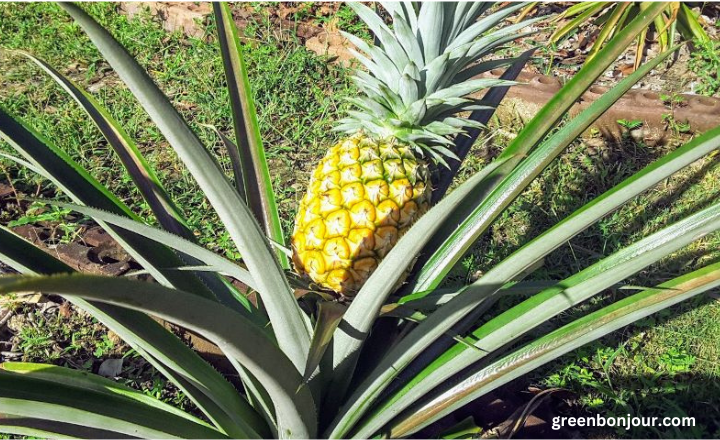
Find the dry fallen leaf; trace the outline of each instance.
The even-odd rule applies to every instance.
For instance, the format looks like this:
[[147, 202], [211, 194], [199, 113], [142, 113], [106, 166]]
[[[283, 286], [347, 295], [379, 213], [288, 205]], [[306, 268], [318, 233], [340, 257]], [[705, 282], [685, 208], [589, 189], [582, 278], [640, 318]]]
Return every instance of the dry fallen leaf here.
[[330, 57], [332, 62], [348, 67], [354, 58], [352, 54], [349, 50], [353, 45], [348, 40], [338, 33], [333, 33], [325, 32], [307, 40], [305, 44], [307, 49], [319, 55], [326, 55]]
[[41, 303], [44, 297], [42, 293], [36, 292], [18, 292], [11, 296], [6, 296], [0, 297], [0, 305], [7, 304], [15, 304], [19, 303], [30, 304], [36, 304]]

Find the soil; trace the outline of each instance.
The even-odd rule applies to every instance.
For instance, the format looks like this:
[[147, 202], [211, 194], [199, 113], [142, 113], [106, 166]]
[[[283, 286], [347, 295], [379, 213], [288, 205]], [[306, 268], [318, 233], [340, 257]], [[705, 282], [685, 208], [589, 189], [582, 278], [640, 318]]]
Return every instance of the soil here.
[[[243, 29], [251, 22], [258, 22], [266, 17], [278, 32], [294, 36], [310, 50], [321, 55], [328, 55], [330, 62], [350, 65], [353, 58], [348, 49], [353, 46], [339, 33], [336, 16], [340, 3], [309, 2], [277, 2], [258, 5], [240, 3], [233, 5], [233, 15], [238, 26]], [[212, 12], [209, 4], [189, 2], [166, 3], [162, 2], [121, 3], [120, 11], [132, 16], [144, 10], [160, 21], [167, 30], [184, 32], [189, 36], [201, 38], [205, 36], [204, 23]], [[596, 24], [589, 23], [578, 32], [562, 41], [554, 51], [541, 56], [550, 58], [550, 63], [529, 64], [526, 71], [554, 76], [564, 81], [573, 76], [583, 64], [600, 30]], [[697, 78], [687, 67], [693, 45], [684, 45], [670, 64], [671, 68], [653, 72], [637, 84], [636, 88], [673, 93], [694, 93]], [[632, 72], [636, 52], [634, 47], [630, 47], [613, 65], [611, 70], [597, 84], [610, 87]], [[699, 14], [698, 19], [712, 39], [718, 38], [720, 30], [713, 24], [720, 14], [720, 4], [711, 2], [691, 4], [693, 11]], [[527, 29], [538, 33], [516, 43], [519, 53], [534, 46], [531, 41], [547, 41], [554, 27], [543, 20]], [[540, 4], [525, 18], [556, 15], [574, 2], [549, 2]], [[646, 60], [658, 54], [658, 47], [651, 32], [644, 54]]]
[[[696, 133], [715, 126], [720, 119], [720, 101], [693, 103], [694, 108], [686, 108], [698, 84], [698, 79], [688, 66], [694, 48], [689, 44], [683, 46], [668, 62], [653, 70], [632, 88], [649, 99], [627, 99], [616, 104], [592, 126], [608, 140], [618, 141], [627, 131], [619, 121], [642, 121], [639, 135], [651, 144], [668, 143], [675, 134], [670, 121], [687, 125], [683, 132]], [[549, 49], [537, 43], [549, 39], [555, 26], [547, 20], [533, 24], [527, 28], [534, 34], [513, 43], [511, 56], [537, 46], [534, 60], [527, 64], [522, 75], [533, 89], [524, 94], [513, 88], [498, 110], [498, 115], [508, 120], [528, 120], [546, 103], [537, 97], [542, 93], [536, 80], [565, 83], [580, 70], [600, 30], [592, 21], [561, 42], [556, 48]], [[270, 22], [272, 31], [301, 44], [309, 50], [326, 57], [329, 63], [349, 66], [353, 64], [352, 45], [339, 32], [339, 4], [280, 2], [261, 5], [235, 4], [233, 13], [237, 25], [242, 29], [253, 23]], [[121, 10], [131, 15], [146, 9], [168, 29], [181, 31], [197, 37], [208, 38], [201, 30], [211, 11], [209, 7], [202, 8], [192, 3], [148, 3], [122, 3]], [[634, 44], [617, 60], [595, 86], [609, 88], [632, 72], [635, 59]], [[711, 4], [700, 4], [694, 9], [711, 37], [717, 37], [718, 27], [710, 25], [720, 12], [720, 6]], [[556, 15], [572, 3], [539, 3], [526, 18]], [[658, 45], [653, 43], [655, 35], [648, 35], [644, 59], [650, 59], [658, 54]], [[680, 104], [663, 103], [659, 97], [664, 95], [670, 97], [679, 97]], [[586, 93], [584, 100], [597, 98]], [[188, 23], [195, 23], [195, 28], [188, 30]], [[516, 91], [521, 95], [514, 98], [509, 97]], [[538, 79], [532, 75], [550, 75]], [[708, 112], [708, 104], [714, 108]], [[499, 53], [505, 57], [509, 54]]]

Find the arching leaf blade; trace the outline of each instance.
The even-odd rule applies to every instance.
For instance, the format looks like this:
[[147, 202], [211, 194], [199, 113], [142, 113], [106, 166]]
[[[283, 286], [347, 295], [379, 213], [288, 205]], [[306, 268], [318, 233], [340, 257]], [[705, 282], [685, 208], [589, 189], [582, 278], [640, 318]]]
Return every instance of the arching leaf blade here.
[[565, 148], [573, 142], [596, 120], [635, 84], [670, 55], [677, 47], [661, 54], [624, 79], [560, 129], [531, 152], [529, 156], [502, 177], [486, 198], [472, 197], [476, 202], [463, 205], [447, 220], [447, 225], [455, 225], [454, 229], [449, 227], [441, 229], [440, 233], [431, 241], [424, 254], [432, 254], [419, 271], [413, 291], [428, 291], [437, 287], [448, 272], [498, 216]]
[[[137, 221], [102, 210], [91, 207], [62, 202], [39, 200], [48, 204], [65, 208], [84, 214], [98, 220], [136, 233], [148, 239], [158, 243], [162, 243], [171, 248], [187, 254], [191, 254], [199, 261], [240, 281], [253, 289], [258, 289], [255, 281], [246, 269], [219, 255], [203, 247], [174, 234]], [[245, 298], [247, 308], [252, 307]]]
[[189, 293], [172, 289], [156, 284], [119, 278], [73, 274], [38, 277], [16, 276], [0, 277], [0, 293], [31, 291], [50, 292], [70, 297], [76, 297], [131, 309], [152, 315], [199, 333], [223, 349], [226, 354], [235, 358], [262, 383], [276, 406], [279, 430], [289, 437], [313, 437], [316, 428], [315, 407], [309, 388], [301, 386], [301, 377], [292, 363], [269, 336], [246, 318], [225, 306]]
[[[173, 382], [212, 420], [233, 437], [256, 437], [267, 432], [267, 428], [257, 414], [220, 373], [204, 361], [191, 349], [156, 321], [142, 313], [96, 302], [86, 301], [79, 298], [69, 298], [71, 302], [96, 318], [119, 336]], [[0, 225], [0, 260], [15, 270], [27, 275], [74, 273], [73, 269]]]
[[[230, 155], [235, 172], [236, 186], [242, 181], [247, 203], [264, 229], [268, 237], [281, 245], [285, 243], [262, 141], [254, 103], [253, 95], [242, 54], [242, 49], [233, 17], [227, 4], [216, 2], [213, 7], [218, 33], [218, 37], [228, 88], [236, 138], [236, 145], [225, 143], [227, 150], [235, 149]], [[276, 252], [282, 266], [285, 270], [290, 267], [289, 259], [282, 252]]]
[[[433, 190], [433, 200], [441, 200], [449, 188], [461, 165], [476, 140], [480, 134], [481, 129], [477, 128], [467, 128], [465, 133], [460, 134], [454, 137], [455, 151], [459, 160], [452, 159], [448, 159], [449, 169], [441, 175], [437, 188]], [[522, 69], [535, 52], [535, 49], [530, 49], [519, 56], [515, 62], [503, 72], [499, 79], [503, 80], [512, 81], [516, 80]], [[489, 107], [497, 107], [510, 89], [510, 86], [492, 87], [485, 94], [482, 99]], [[474, 110], [467, 119], [478, 122], [479, 124], [486, 125], [490, 120], [495, 112], [495, 108], [481, 110]]]
[[193, 237], [179, 209], [174, 203], [128, 133], [121, 126], [98, 101], [44, 61], [24, 51], [12, 51], [31, 60], [45, 72], [75, 100], [88, 115], [106, 139], [115, 152], [140, 192], [145, 199], [160, 223], [167, 230], [186, 238]]
[[[4, 138], [11, 146], [36, 168], [42, 171], [42, 175], [49, 178], [61, 190], [77, 203], [93, 206], [136, 220], [140, 220], [131, 210], [62, 150], [21, 122], [16, 120], [0, 107], [0, 137]], [[144, 267], [162, 284], [183, 286], [191, 292], [208, 297], [215, 296], [194, 274], [174, 271], [163, 271], [163, 267], [176, 267], [185, 263], [174, 252], [165, 247], [153, 243], [134, 233], [106, 227], [105, 229]]]
[[49, 420], [86, 426], [95, 429], [107, 430], [131, 436], [144, 437], [183, 438], [183, 436], [198, 438], [224, 438], [223, 434], [198, 420], [194, 421], [122, 396], [88, 390], [84, 388], [62, 383], [35, 378], [30, 374], [12, 373], [0, 367], [0, 413], [18, 417], [42, 418]]
[[105, 430], [95, 429], [84, 426], [29, 417], [15, 417], [4, 415], [0, 415], [0, 432], [16, 436], [20, 436], [44, 438], [74, 439], [79, 438], [113, 439], [115, 438], [130, 439], [135, 437]]
[[651, 289], [631, 296], [573, 322], [533, 342], [475, 373], [468, 376], [455, 386], [401, 415], [393, 424], [388, 435], [400, 437], [407, 436], [472, 400], [577, 348], [644, 317], [697, 295], [720, 287], [720, 263], [714, 264], [659, 285], [656, 289]]
[[84, 30], [143, 107], [177, 153], [195, 179], [222, 221], [231, 238], [237, 247], [248, 269], [259, 285], [258, 291], [266, 308], [280, 347], [291, 359], [300, 372], [305, 367], [312, 329], [309, 320], [296, 303], [292, 290], [273, 251], [253, 214], [224, 175], [217, 162], [204, 147], [195, 134], [146, 72], [110, 34], [78, 6], [70, 3], [61, 3], [60, 7], [70, 14]]

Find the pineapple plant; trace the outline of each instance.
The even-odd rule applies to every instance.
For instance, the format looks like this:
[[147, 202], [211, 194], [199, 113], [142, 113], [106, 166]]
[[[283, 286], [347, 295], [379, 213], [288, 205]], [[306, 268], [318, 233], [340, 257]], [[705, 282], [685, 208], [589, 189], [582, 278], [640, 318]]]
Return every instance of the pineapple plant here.
[[[201, 246], [133, 140], [102, 104], [44, 61], [26, 52], [16, 54], [32, 60], [77, 101], [114, 149], [160, 224], [152, 227], [61, 148], [62, 140], [45, 137], [0, 106], [0, 136], [18, 155], [3, 155], [56, 184], [75, 204], [47, 201], [92, 217], [128, 251], [155, 280], [82, 274], [5, 227], [0, 227], [0, 262], [21, 274], [0, 276], [0, 296], [33, 291], [57, 294], [92, 315], [129, 344], [194, 403], [201, 417], [111, 380], [86, 372], [48, 364], [3, 361], [0, 365], [0, 433], [48, 438], [386, 438], [409, 437], [484, 394], [578, 347], [659, 310], [720, 287], [720, 263], [695, 261], [690, 271], [641, 290], [550, 331], [542, 324], [557, 323], [556, 317], [720, 228], [720, 201], [689, 203], [677, 220], [562, 279], [523, 281], [551, 252], [627, 202], [720, 148], [720, 127], [707, 132], [653, 162], [551, 226], [510, 255], [496, 262], [477, 280], [461, 287], [437, 288], [466, 251], [545, 168], [622, 95], [673, 52], [667, 50], [645, 64], [560, 127], [570, 108], [665, 7], [650, 3], [558, 92], [496, 159], [430, 206], [429, 193], [406, 192], [406, 199], [428, 203], [426, 216], [406, 221], [409, 228], [347, 305], [300, 293], [308, 287], [288, 275], [290, 250], [284, 247], [248, 79], [231, 10], [226, 4], [213, 3], [217, 37], [227, 82], [237, 144], [223, 136], [223, 146], [234, 151], [232, 179], [218, 166], [212, 149], [206, 148], [145, 70], [116, 39], [80, 6], [62, 2], [60, 6], [82, 28], [151, 118], [197, 182], [231, 238], [241, 261], [230, 260]], [[414, 160], [418, 167], [432, 167], [421, 151], [432, 159], [446, 141], [411, 136], [388, 121], [392, 136], [354, 125], [338, 158], [362, 167], [374, 153], [389, 165]], [[221, 349], [243, 386], [239, 389], [155, 318], [161, 318], [203, 336]], [[476, 3], [444, 3], [428, 16], [410, 6], [388, 3], [387, 10], [417, 20], [420, 36], [448, 17], [443, 33], [452, 34], [452, 18], [475, 11]], [[504, 309], [494, 301], [504, 294], [531, 295]], [[257, 303], [249, 302], [228, 278], [239, 280], [257, 295]], [[410, 269], [412, 281], [401, 292], [393, 288]], [[389, 336], [379, 318], [404, 331]], [[391, 341], [376, 351], [371, 333]], [[506, 72], [517, 72], [527, 59], [520, 57]], [[467, 66], [467, 78], [488, 65]], [[497, 103], [503, 95], [487, 93], [488, 105]], [[488, 24], [480, 18], [463, 32]], [[419, 254], [429, 256], [409, 269]], [[372, 30], [382, 38], [382, 27]], [[448, 347], [449, 335], [458, 335]]]
[[502, 59], [476, 64], [482, 58], [492, 54], [498, 46], [519, 37], [517, 33], [527, 22], [492, 30], [519, 6], [504, 8], [478, 21], [479, 17], [490, 8], [491, 3], [476, 3], [471, 6], [451, 6], [451, 13], [440, 14], [438, 10], [447, 7], [437, 4], [384, 3], [385, 10], [392, 18], [392, 27], [386, 25], [381, 16], [366, 6], [354, 2], [348, 4], [368, 25], [377, 37], [376, 44], [371, 45], [350, 33], [342, 34], [365, 54], [351, 50], [366, 71], [357, 69], [353, 78], [362, 96], [349, 100], [353, 107], [335, 128], [346, 136], [330, 148], [314, 169], [305, 195], [300, 202], [292, 238], [293, 261], [297, 271], [321, 286], [344, 296], [353, 296], [376, 269], [379, 263], [418, 218], [428, 210], [432, 201], [431, 165], [440, 164], [440, 173], [447, 168], [447, 158], [456, 159], [449, 136], [461, 134], [464, 128], [478, 125], [469, 119], [458, 118], [457, 114], [482, 107], [477, 101], [466, 97], [488, 87], [511, 85], [510, 81], [475, 78], [478, 74], [509, 62]]

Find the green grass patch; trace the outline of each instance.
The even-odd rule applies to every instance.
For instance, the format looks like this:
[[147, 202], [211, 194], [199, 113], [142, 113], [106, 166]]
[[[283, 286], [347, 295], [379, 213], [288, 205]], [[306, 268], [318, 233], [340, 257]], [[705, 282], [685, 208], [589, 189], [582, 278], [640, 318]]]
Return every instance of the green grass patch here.
[[[302, 196], [309, 172], [327, 145], [336, 139], [330, 130], [345, 97], [354, 93], [344, 70], [330, 65], [324, 59], [305, 49], [295, 37], [274, 34], [268, 22], [252, 22], [244, 31], [244, 53], [257, 103], [259, 120], [285, 230], [290, 231], [296, 202]], [[128, 131], [186, 215], [189, 225], [200, 232], [205, 244], [219, 251], [230, 251], [229, 237], [217, 231], [217, 220], [196, 184], [148, 117], [77, 25], [54, 4], [3, 3], [0, 7], [0, 47], [26, 50], [47, 61], [97, 98]], [[169, 34], [147, 16], [130, 20], [117, 12], [117, 3], [86, 4], [88, 11], [120, 41], [145, 67], [207, 146], [217, 152], [222, 166], [230, 173], [230, 162], [214, 133], [202, 124], [214, 125], [231, 135], [231, 116], [220, 55], [214, 39], [214, 27], [210, 24], [203, 38], [189, 38], [179, 33]], [[31, 62], [5, 53], [0, 56], [0, 104], [65, 150], [137, 212], [152, 222], [149, 209], [142, 201], [128, 174], [119, 168], [115, 155], [81, 109], [50, 79], [45, 77]], [[46, 182], [6, 162], [1, 162], [15, 185], [26, 193], [53, 193]]]
[[[660, 431], [648, 428], [618, 429], [583, 428], [580, 432], [582, 436], [624, 438], [717, 438], [720, 430], [720, 301], [704, 295], [651, 316], [567, 355], [537, 370], [523, 380], [541, 388], [560, 387], [573, 391], [577, 397], [573, 401], [575, 412], [611, 416], [656, 416], [661, 417], [690, 416], [696, 418], [697, 427]], [[623, 180], [675, 146], [678, 139], [663, 147], [649, 147], [626, 136], [621, 142], [591, 147], [579, 140], [549, 166], [499, 218], [466, 258], [453, 271], [448, 284], [458, 285], [470, 281], [581, 206]], [[698, 162], [627, 204], [546, 257], [543, 266], [528, 279], [562, 279], [637, 240], [720, 198], [720, 156], [716, 155]], [[653, 286], [681, 274], [720, 260], [720, 232], [699, 240], [630, 278], [627, 283], [639, 286]], [[570, 310], [538, 331], [548, 331], [628, 295], [634, 291], [612, 289]], [[484, 165], [512, 136], [517, 127], [505, 127], [497, 121], [493, 148], [477, 144], [466, 166], [463, 174], [469, 174]], [[500, 300], [499, 309], [514, 305], [519, 299]]]
[[695, 87], [695, 92], [703, 95], [716, 96], [720, 93], [720, 41], [712, 40], [705, 42], [697, 40], [693, 42], [694, 48], [690, 55], [690, 59], [688, 65], [689, 69], [698, 76], [699, 80]]

